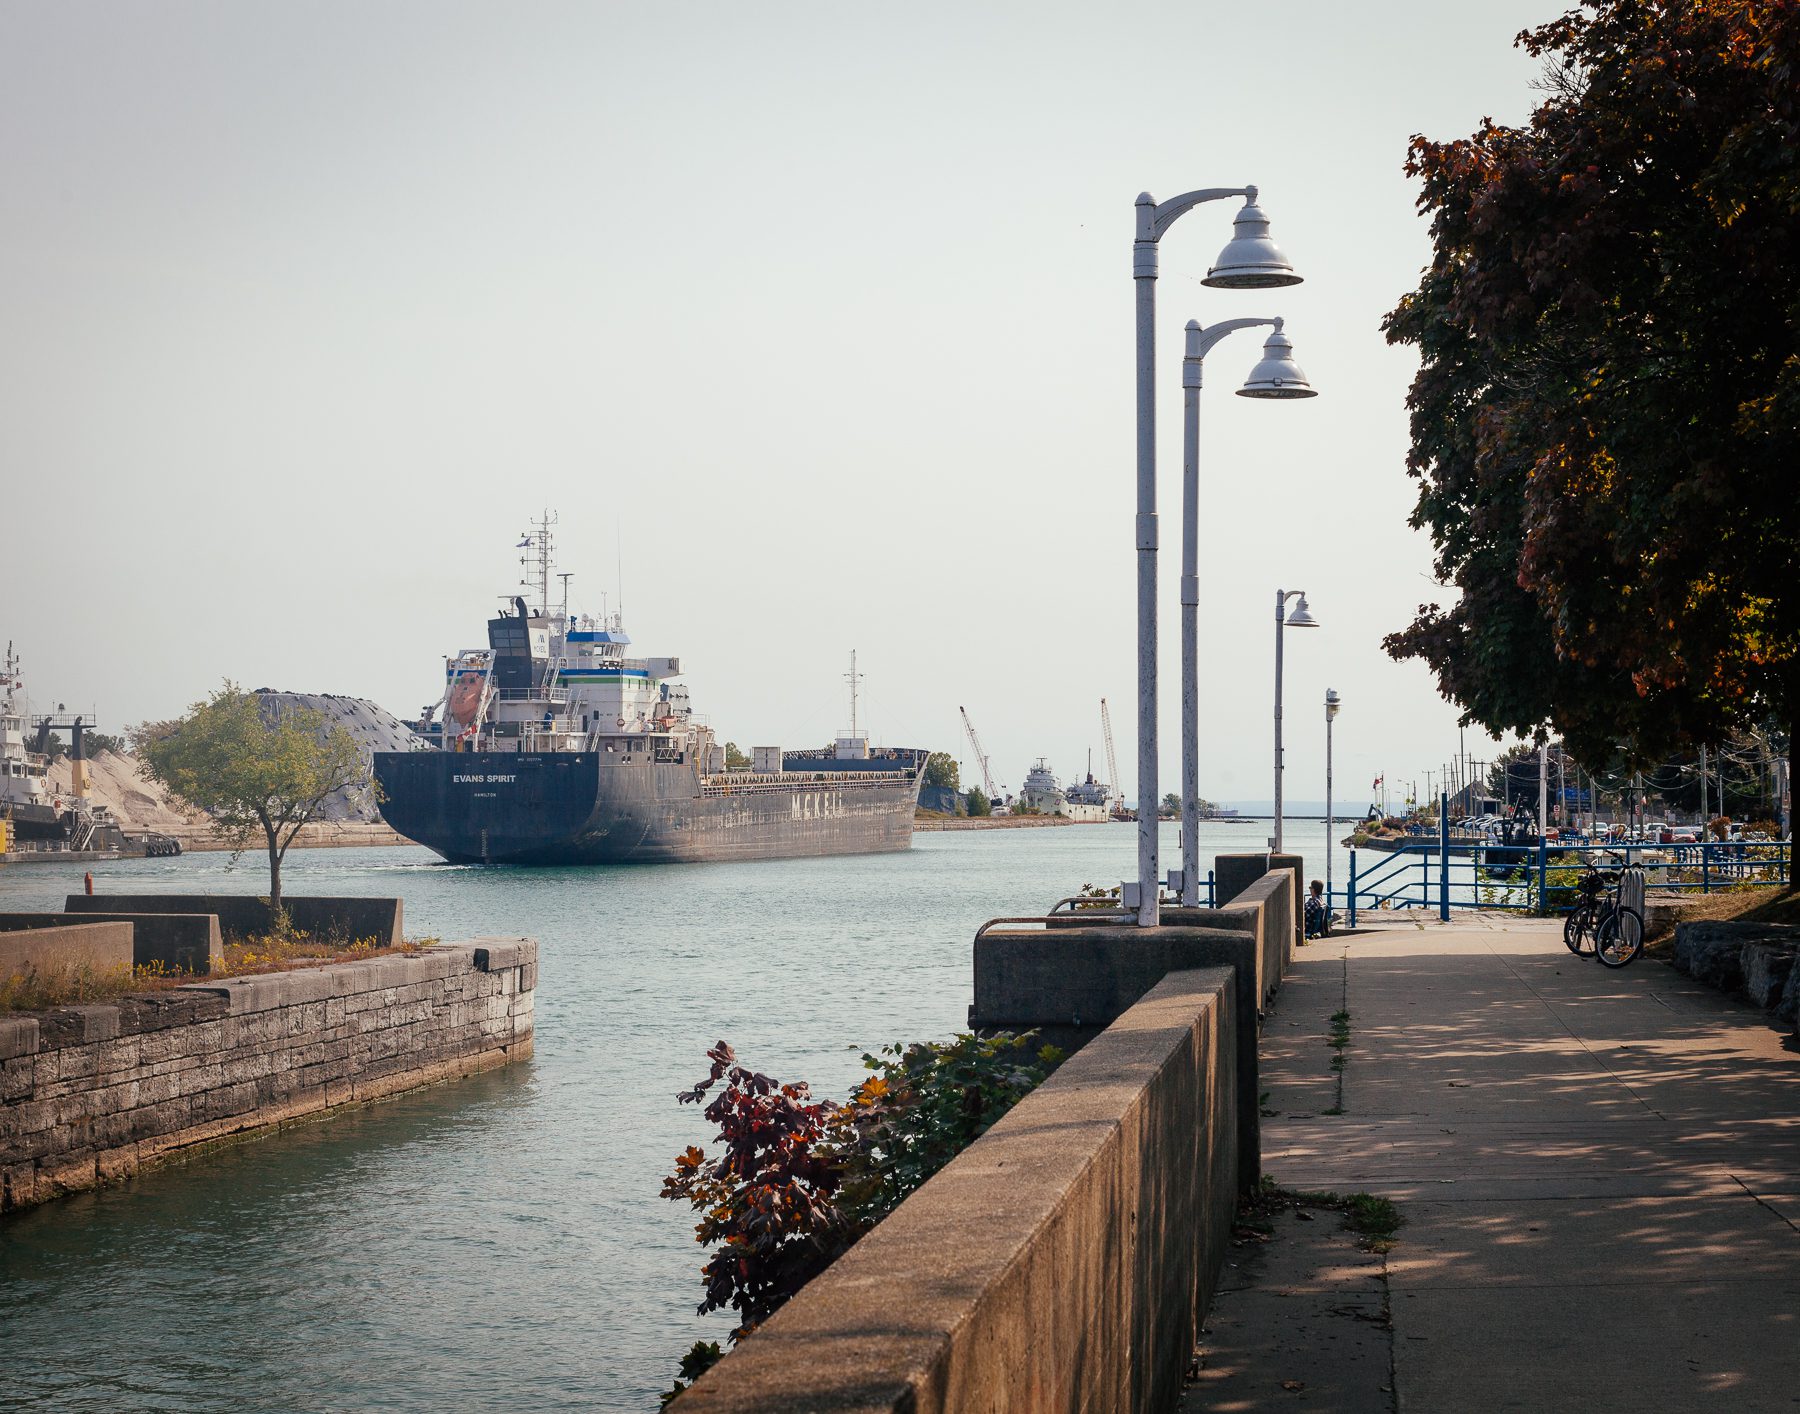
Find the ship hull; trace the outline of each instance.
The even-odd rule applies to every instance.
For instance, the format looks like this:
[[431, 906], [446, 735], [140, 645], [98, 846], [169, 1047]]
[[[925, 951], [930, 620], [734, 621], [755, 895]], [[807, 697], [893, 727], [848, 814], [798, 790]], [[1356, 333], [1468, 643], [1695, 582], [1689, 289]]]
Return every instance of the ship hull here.
[[919, 779], [916, 773], [885, 779], [806, 779], [732, 786], [703, 781], [690, 766], [590, 752], [488, 753], [417, 751], [374, 754], [383, 816], [394, 829], [455, 863], [566, 865], [747, 860], [898, 851], [910, 846]]

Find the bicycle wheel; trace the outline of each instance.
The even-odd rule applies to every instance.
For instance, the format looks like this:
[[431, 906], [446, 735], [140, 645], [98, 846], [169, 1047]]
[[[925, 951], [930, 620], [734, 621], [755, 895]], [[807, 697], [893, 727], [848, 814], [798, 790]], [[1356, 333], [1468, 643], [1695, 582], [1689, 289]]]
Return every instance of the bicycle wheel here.
[[1593, 956], [1595, 944], [1595, 915], [1592, 906], [1584, 904], [1576, 907], [1566, 918], [1563, 933], [1564, 941], [1569, 950], [1579, 956]]
[[1603, 965], [1616, 968], [1626, 966], [1640, 954], [1643, 945], [1644, 922], [1641, 914], [1634, 907], [1622, 906], [1612, 910], [1600, 924], [1596, 938], [1596, 956]]

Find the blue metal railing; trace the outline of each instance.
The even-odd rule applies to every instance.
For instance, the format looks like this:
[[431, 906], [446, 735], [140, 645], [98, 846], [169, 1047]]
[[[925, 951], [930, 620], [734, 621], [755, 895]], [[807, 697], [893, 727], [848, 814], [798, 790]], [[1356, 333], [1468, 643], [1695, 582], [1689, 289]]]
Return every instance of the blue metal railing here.
[[1355, 926], [1359, 912], [1371, 908], [1430, 909], [1445, 921], [1456, 908], [1548, 913], [1574, 905], [1577, 879], [1590, 862], [1606, 870], [1628, 865], [1643, 868], [1648, 888], [1685, 893], [1748, 886], [1786, 886], [1791, 874], [1791, 842], [1738, 841], [1675, 845], [1632, 844], [1590, 845], [1561, 842], [1511, 846], [1469, 842], [1452, 847], [1446, 833], [1433, 843], [1411, 839], [1367, 867], [1368, 851], [1350, 850], [1348, 881], [1342, 890], [1333, 890], [1332, 907], [1346, 909], [1350, 926]]

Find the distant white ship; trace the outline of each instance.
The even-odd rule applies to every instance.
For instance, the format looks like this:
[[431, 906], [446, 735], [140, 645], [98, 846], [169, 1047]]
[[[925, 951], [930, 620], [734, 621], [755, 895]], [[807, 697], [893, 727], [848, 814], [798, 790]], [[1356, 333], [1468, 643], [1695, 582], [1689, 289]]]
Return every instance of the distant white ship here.
[[1096, 782], [1090, 770], [1085, 781], [1064, 792], [1044, 758], [1040, 758], [1026, 777], [1020, 795], [1022, 802], [1030, 808], [1046, 815], [1059, 815], [1076, 822], [1085, 823], [1104, 822], [1110, 818], [1110, 793], [1105, 785]]

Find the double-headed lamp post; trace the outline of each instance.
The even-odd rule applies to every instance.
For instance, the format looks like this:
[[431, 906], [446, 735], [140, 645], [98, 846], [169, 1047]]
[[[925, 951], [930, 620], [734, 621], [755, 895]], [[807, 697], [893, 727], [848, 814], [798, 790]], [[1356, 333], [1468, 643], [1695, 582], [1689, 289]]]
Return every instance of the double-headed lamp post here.
[[1233, 236], [1202, 283], [1215, 288], [1272, 288], [1300, 283], [1301, 278], [1268, 236], [1268, 221], [1256, 203], [1256, 187], [1200, 189], [1158, 203], [1146, 192], [1136, 198], [1134, 243], [1137, 505], [1135, 526], [1138, 604], [1138, 874], [1135, 887], [1138, 925], [1152, 928], [1159, 923], [1156, 556], [1158, 545], [1156, 510], [1155, 325], [1155, 288], [1160, 240], [1174, 221], [1194, 205], [1242, 196], [1245, 203], [1234, 220]]
[[1198, 473], [1199, 403], [1205, 357], [1215, 345], [1230, 334], [1244, 328], [1272, 326], [1273, 331], [1264, 344], [1263, 355], [1237, 394], [1247, 398], [1287, 400], [1317, 396], [1294, 359], [1282, 318], [1236, 318], [1203, 328], [1196, 320], [1187, 322], [1184, 364], [1183, 564], [1180, 589], [1182, 646], [1182, 755], [1180, 900], [1185, 907], [1199, 905], [1198, 676], [1197, 629], [1198, 584]]
[[1331, 859], [1334, 842], [1333, 797], [1333, 753], [1332, 726], [1341, 705], [1340, 695], [1333, 689], [1327, 689], [1324, 701], [1326, 732], [1326, 836], [1324, 849], [1325, 855], [1325, 905], [1329, 916], [1332, 894], [1332, 872]]
[[[1282, 734], [1283, 651], [1285, 625], [1300, 628], [1318, 627], [1318, 622], [1310, 615], [1304, 591], [1278, 589], [1275, 605], [1276, 638], [1275, 643], [1274, 738], [1274, 823], [1273, 852], [1280, 853], [1283, 848], [1283, 774], [1284, 768]], [[1285, 608], [1290, 597], [1298, 600], [1291, 613]]]

